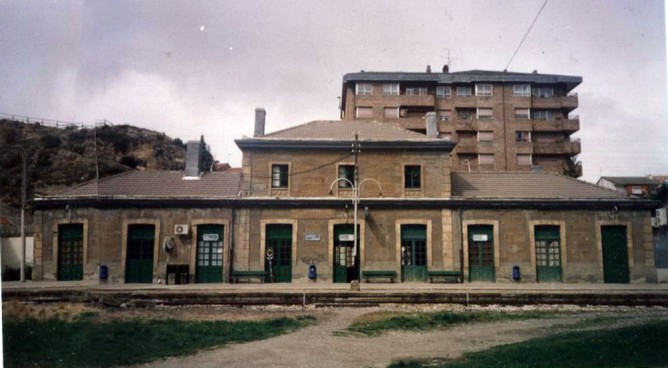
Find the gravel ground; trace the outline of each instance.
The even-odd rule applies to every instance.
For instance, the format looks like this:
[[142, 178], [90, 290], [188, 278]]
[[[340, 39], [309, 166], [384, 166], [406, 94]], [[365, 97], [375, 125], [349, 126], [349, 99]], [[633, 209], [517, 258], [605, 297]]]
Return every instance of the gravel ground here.
[[[385, 305], [381, 307], [365, 308], [340, 308], [314, 309], [303, 311], [281, 307], [265, 308], [246, 308], [238, 313], [266, 313], [268, 309], [273, 313], [307, 313], [317, 317], [319, 323], [292, 333], [265, 340], [204, 351], [191, 356], [162, 359], [139, 367], [242, 367], [255, 366], [298, 367], [385, 367], [395, 360], [421, 359], [456, 359], [466, 352], [483, 350], [493, 346], [517, 342], [566, 330], [573, 324], [589, 318], [606, 317], [619, 317], [605, 327], [634, 324], [654, 319], [668, 318], [668, 308], [626, 307], [536, 306], [515, 307], [498, 306], [422, 305]], [[503, 311], [507, 312], [550, 311], [567, 313], [554, 318], [517, 321], [506, 321], [460, 325], [444, 330], [421, 332], [394, 331], [375, 337], [365, 337], [337, 333], [344, 330], [355, 320], [367, 314], [382, 311], [415, 312], [437, 311], [441, 310], [466, 311]], [[598, 327], [589, 325], [589, 329]]]

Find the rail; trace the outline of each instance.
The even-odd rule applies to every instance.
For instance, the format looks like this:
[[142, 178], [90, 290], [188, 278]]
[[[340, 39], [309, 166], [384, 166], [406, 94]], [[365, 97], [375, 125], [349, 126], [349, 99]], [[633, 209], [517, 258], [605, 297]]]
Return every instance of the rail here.
[[98, 120], [93, 123], [82, 122], [66, 121], [44, 118], [33, 117], [21, 115], [4, 113], [0, 113], [0, 118], [10, 120], [31, 124], [36, 124], [60, 128], [74, 127], [83, 129], [91, 127], [106, 126], [113, 126], [114, 124], [106, 119]]

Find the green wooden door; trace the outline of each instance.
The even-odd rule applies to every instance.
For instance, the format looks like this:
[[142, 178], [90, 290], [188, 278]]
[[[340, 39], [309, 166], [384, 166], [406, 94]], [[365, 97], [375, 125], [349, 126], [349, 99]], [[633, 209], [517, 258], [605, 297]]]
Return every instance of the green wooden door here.
[[154, 225], [128, 225], [128, 233], [126, 259], [125, 283], [152, 283], [153, 275], [153, 264], [155, 231]]
[[426, 225], [401, 225], [401, 258], [402, 264], [401, 275], [402, 281], [427, 281], [427, 268], [426, 231]]
[[493, 226], [489, 225], [471, 225], [468, 227], [469, 259], [469, 277], [470, 281], [495, 281], [494, 247], [493, 230]]
[[58, 280], [62, 281], [83, 280], [83, 224], [66, 224], [58, 226]]
[[333, 274], [333, 279], [335, 283], [346, 283], [359, 279], [359, 241], [360, 237], [358, 224], [357, 250], [355, 249], [354, 234], [354, 225], [350, 224], [334, 225]]
[[628, 255], [627, 248], [626, 227], [622, 226], [601, 226], [602, 247], [603, 257], [604, 279], [604, 283], [629, 283]]
[[547, 226], [541, 225], [535, 227], [537, 281], [540, 282], [562, 282], [561, 254], [560, 241], [560, 226]]
[[223, 266], [224, 234], [224, 225], [199, 225], [197, 228], [197, 249], [196, 272], [196, 283], [219, 283], [223, 281]]
[[292, 225], [286, 224], [272, 224], [266, 226], [266, 234], [265, 251], [273, 253], [273, 259], [270, 261], [265, 258], [265, 270], [268, 271], [268, 282], [289, 283], [292, 279], [291, 259], [292, 243]]

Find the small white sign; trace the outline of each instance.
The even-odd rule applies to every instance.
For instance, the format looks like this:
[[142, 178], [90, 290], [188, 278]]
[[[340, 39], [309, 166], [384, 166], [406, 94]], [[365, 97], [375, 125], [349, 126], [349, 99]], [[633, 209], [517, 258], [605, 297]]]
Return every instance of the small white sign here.
[[306, 233], [305, 236], [305, 240], [308, 241], [320, 241], [321, 239], [321, 235], [317, 233]]
[[354, 234], [340, 234], [339, 237], [339, 241], [354, 241]]
[[203, 241], [218, 241], [219, 239], [219, 235], [217, 234], [203, 234]]
[[486, 234], [473, 234], [472, 238], [474, 242], [475, 241], [488, 241], [488, 235]]

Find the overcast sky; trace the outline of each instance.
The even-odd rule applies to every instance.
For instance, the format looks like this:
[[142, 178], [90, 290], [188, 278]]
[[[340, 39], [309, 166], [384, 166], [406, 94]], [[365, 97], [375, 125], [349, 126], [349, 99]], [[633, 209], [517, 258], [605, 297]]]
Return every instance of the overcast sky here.
[[[217, 159], [240, 165], [241, 154], [232, 140], [253, 133], [254, 107], [266, 107], [268, 132], [318, 119], [337, 119], [342, 76], [349, 71], [424, 71], [427, 64], [439, 71], [450, 55], [451, 71], [476, 69], [503, 70], [541, 6], [544, 0], [452, 1], [178, 1], [0, 1], [0, 48], [0, 113], [85, 122], [107, 119], [115, 124], [126, 123], [163, 132], [174, 138], [197, 139], [203, 133]], [[574, 136], [582, 139], [584, 178], [592, 182], [602, 175], [668, 174], [668, 131], [665, 22], [664, 1], [612, 1], [550, 0], [508, 70], [583, 76], [584, 82], [577, 88], [581, 106], [573, 112], [581, 117], [581, 131]]]

